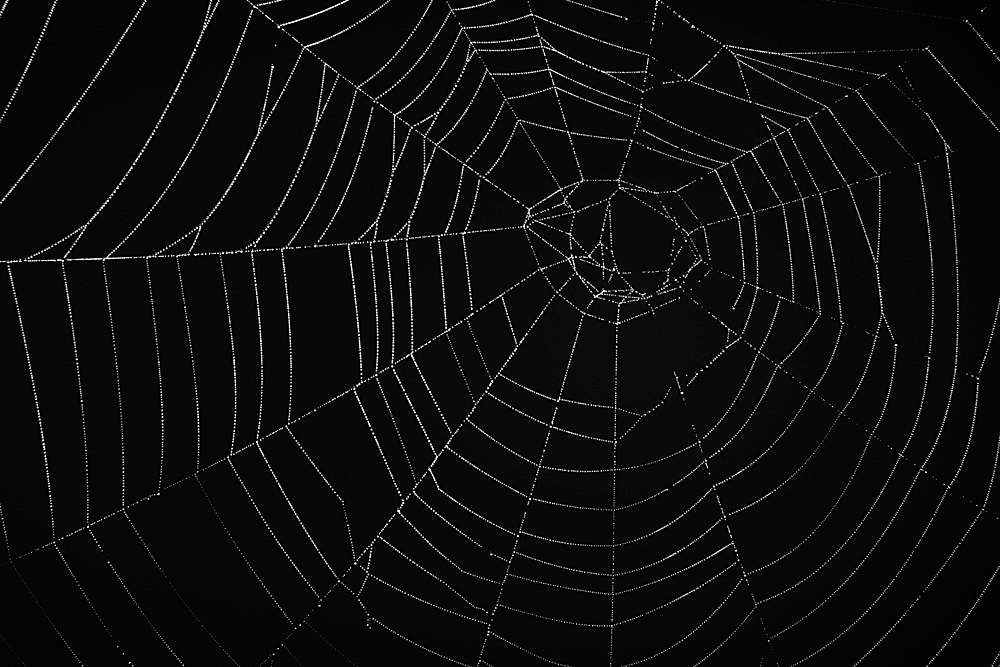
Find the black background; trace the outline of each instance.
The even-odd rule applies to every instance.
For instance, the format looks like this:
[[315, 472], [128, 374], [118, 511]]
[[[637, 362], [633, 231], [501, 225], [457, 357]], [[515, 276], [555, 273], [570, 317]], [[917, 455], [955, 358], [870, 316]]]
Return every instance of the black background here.
[[[995, 664], [997, 423], [995, 254], [998, 48], [995, 8], [975, 3], [772, 3], [500, 1], [463, 9], [454, 3], [354, 0], [298, 22], [330, 5], [313, 1], [178, 3], [48, 3], [11, 0], [0, 15], [0, 241], [4, 395], [0, 664], [637, 664]], [[568, 238], [596, 240], [603, 215], [575, 218], [560, 200], [622, 187], [610, 216], [620, 266], [661, 268], [662, 247], [689, 252], [654, 280], [616, 282]], [[640, 294], [595, 293], [603, 279], [609, 289], [641, 284]]]

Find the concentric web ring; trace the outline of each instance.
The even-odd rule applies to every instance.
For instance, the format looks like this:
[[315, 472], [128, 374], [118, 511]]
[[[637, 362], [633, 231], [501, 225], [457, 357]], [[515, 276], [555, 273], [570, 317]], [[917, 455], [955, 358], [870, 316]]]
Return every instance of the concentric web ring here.
[[770, 7], [561, 0], [208, 1], [81, 4], [11, 0], [0, 4], [1, 207], [7, 427], [0, 501], [3, 664], [472, 665], [691, 665], [998, 664], [994, 484], [1000, 448], [994, 339], [1000, 295], [995, 274], [998, 36], [993, 6], [815, 2]]

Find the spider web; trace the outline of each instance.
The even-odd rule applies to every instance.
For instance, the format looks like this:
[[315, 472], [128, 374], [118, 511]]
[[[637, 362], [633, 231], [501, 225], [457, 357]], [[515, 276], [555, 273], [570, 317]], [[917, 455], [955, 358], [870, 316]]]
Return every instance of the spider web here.
[[79, 4], [9, 0], [0, 5], [2, 176], [6, 422], [0, 521], [5, 554], [0, 652], [8, 664], [558, 664], [861, 664], [998, 663], [994, 479], [1000, 452], [994, 344], [1000, 296], [993, 267], [998, 73], [995, 8], [822, 2], [744, 9], [692, 3], [525, 0], [308, 1]]

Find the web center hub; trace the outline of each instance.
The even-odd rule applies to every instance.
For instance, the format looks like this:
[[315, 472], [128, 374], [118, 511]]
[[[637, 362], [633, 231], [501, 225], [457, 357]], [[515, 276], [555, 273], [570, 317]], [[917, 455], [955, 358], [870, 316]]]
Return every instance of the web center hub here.
[[689, 230], [685, 230], [658, 193], [625, 182], [586, 181], [558, 190], [534, 207], [528, 219], [529, 232], [564, 258], [595, 298], [619, 302], [649, 299], [678, 288], [695, 266], [701, 263], [701, 253]]

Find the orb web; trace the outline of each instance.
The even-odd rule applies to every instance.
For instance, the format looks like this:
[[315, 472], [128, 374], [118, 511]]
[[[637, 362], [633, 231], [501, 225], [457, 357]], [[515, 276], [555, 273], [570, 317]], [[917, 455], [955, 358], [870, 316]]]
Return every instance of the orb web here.
[[994, 338], [998, 309], [990, 216], [997, 203], [991, 181], [1000, 140], [994, 91], [999, 70], [995, 8], [953, 3], [946, 8], [822, 2], [771, 8], [587, 0], [317, 2], [221, 0], [180, 8], [151, 0], [105, 7], [11, 0], [0, 5], [0, 40], [10, 65], [1, 73], [3, 325], [9, 358], [6, 448], [0, 506], [4, 548], [2, 654], [12, 664], [669, 664], [996, 664], [995, 471], [999, 452]]

